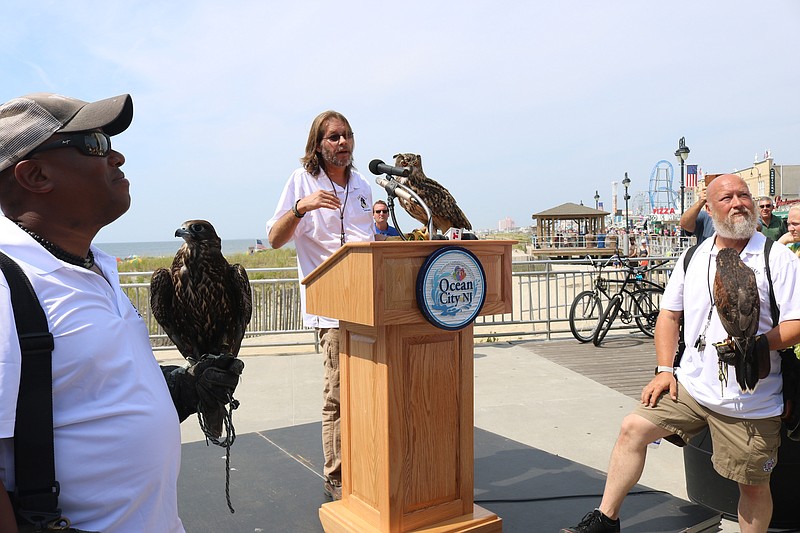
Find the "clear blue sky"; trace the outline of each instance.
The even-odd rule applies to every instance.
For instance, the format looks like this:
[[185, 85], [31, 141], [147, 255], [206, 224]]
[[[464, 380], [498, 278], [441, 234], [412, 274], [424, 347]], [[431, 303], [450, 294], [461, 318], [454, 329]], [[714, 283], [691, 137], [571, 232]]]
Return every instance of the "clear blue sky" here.
[[[356, 133], [356, 166], [371, 180], [367, 165], [374, 157], [389, 162], [395, 152], [421, 153], [427, 174], [449, 188], [476, 228], [494, 228], [505, 215], [529, 226], [532, 213], [569, 201], [593, 206], [595, 189], [610, 209], [611, 183], [629, 172], [632, 194], [646, 189], [651, 170], [659, 159], [673, 160], [680, 136], [691, 149], [689, 161], [712, 173], [750, 167], [756, 154], [771, 149], [776, 164], [800, 164], [800, 60], [800, 2], [793, 0], [626, 1], [409, 1], [401, 3], [333, 1], [180, 1], [116, 0], [112, 2], [6, 0], [0, 44], [0, 101], [36, 91], [58, 92], [90, 101], [128, 92], [134, 96], [135, 116], [131, 128], [113, 141], [124, 155], [133, 198], [132, 210], [99, 234], [98, 242], [168, 240], [186, 218], [207, 218], [224, 238], [261, 238], [286, 179], [299, 164], [312, 118], [329, 107], [347, 115]], [[374, 197], [386, 196], [374, 185]]]

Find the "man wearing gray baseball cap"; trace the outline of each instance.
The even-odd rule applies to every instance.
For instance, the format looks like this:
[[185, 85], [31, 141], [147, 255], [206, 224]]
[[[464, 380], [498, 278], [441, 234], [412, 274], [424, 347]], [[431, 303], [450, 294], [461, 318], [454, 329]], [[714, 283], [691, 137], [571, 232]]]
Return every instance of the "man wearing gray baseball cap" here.
[[[180, 419], [196, 411], [196, 406], [180, 405], [180, 399], [189, 399], [203, 375], [186, 380], [165, 379], [165, 375], [184, 368], [159, 366], [150, 347], [147, 326], [120, 287], [116, 260], [91, 244], [99, 230], [124, 214], [130, 206], [129, 183], [121, 169], [126, 158], [111, 146], [111, 137], [126, 130], [133, 119], [131, 95], [121, 95], [91, 103], [55, 94], [35, 93], [0, 104], [0, 231], [0, 251], [17, 263], [27, 277], [45, 313], [54, 346], [52, 353], [52, 390], [53, 448], [48, 455], [55, 455], [55, 479], [62, 489], [55, 491], [60, 515], [56, 527], [71, 523], [75, 531], [183, 533], [177, 509], [177, 481], [180, 464]], [[8, 276], [0, 274], [0, 531], [24, 531], [30, 528], [19, 512], [37, 513], [41, 491], [31, 490], [22, 469], [15, 466], [15, 433], [39, 422], [17, 414], [18, 399], [23, 397], [25, 368], [12, 310]]]
[[[0, 249], [23, 269], [43, 307], [54, 342], [52, 356], [53, 434], [56, 479], [62, 488], [57, 500], [63, 516], [78, 530], [110, 532], [184, 531], [177, 512], [177, 479], [180, 462], [180, 425], [164, 377], [153, 355], [144, 323], [119, 286], [116, 260], [91, 244], [98, 231], [124, 214], [130, 206], [129, 184], [121, 168], [126, 158], [111, 147], [111, 136], [125, 131], [133, 118], [132, 98], [127, 94], [91, 103], [55, 94], [35, 93], [0, 104], [0, 223]], [[15, 419], [18, 431], [31, 421], [16, 416], [21, 356], [6, 276], [0, 278], [0, 366], [10, 369], [0, 374], [0, 465], [0, 480], [20, 511], [37, 503], [25, 503], [24, 482], [14, 470]], [[15, 530], [13, 513], [9, 522], [0, 523], [0, 531]], [[0, 505], [11, 508], [5, 490], [0, 490]], [[30, 527], [17, 515], [20, 530]]]
[[0, 171], [22, 160], [56, 132], [66, 133], [85, 132], [97, 129], [110, 136], [121, 133], [130, 125], [133, 115], [133, 106], [131, 96], [126, 94], [91, 103], [51, 93], [34, 93], [10, 101], [0, 106]]

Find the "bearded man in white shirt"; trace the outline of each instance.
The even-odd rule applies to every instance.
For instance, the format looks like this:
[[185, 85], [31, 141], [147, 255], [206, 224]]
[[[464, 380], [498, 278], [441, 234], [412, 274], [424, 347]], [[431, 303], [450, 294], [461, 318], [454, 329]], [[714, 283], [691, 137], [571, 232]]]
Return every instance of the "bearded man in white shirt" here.
[[[738, 483], [740, 491], [738, 519], [742, 533], [764, 533], [768, 529], [773, 509], [769, 483], [771, 471], [777, 463], [783, 405], [781, 363], [777, 350], [789, 347], [800, 341], [800, 301], [795, 296], [800, 281], [798, 261], [785, 246], [772, 246], [769, 258], [770, 273], [779, 312], [779, 324], [773, 328], [768, 282], [766, 277], [764, 251], [765, 237], [756, 231], [758, 217], [753, 199], [745, 182], [739, 176], [727, 174], [718, 177], [708, 186], [706, 206], [717, 233], [698, 246], [684, 274], [681, 255], [665, 290], [655, 331], [656, 375], [643, 389], [640, 405], [624, 419], [611, 458], [604, 494], [599, 507], [587, 515], [578, 526], [562, 529], [562, 533], [599, 533], [620, 531], [619, 514], [625, 496], [639, 479], [644, 467], [648, 443], [664, 438], [676, 436], [685, 442], [708, 426], [713, 440], [713, 466], [719, 474]], [[731, 366], [727, 382], [721, 381], [718, 355], [714, 344], [727, 338], [713, 301], [713, 287], [716, 270], [716, 255], [722, 248], [732, 248], [738, 251], [743, 262], [754, 271], [760, 295], [760, 318], [756, 335], [765, 337], [769, 352], [770, 371], [753, 392], [741, 392]], [[681, 317], [684, 321], [685, 351], [677, 368], [672, 369], [678, 342]]]

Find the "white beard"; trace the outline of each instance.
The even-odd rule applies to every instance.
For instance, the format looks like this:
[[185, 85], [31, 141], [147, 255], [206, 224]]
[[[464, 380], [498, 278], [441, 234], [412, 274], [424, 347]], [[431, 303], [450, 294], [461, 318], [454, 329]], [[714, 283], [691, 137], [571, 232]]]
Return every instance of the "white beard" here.
[[[755, 234], [758, 215], [755, 211], [744, 210], [740, 211], [731, 210], [726, 217], [719, 217], [712, 212], [711, 214], [715, 229], [718, 235], [726, 239], [743, 240], [748, 240]], [[734, 214], [743, 214], [745, 217], [738, 217], [734, 218]]]

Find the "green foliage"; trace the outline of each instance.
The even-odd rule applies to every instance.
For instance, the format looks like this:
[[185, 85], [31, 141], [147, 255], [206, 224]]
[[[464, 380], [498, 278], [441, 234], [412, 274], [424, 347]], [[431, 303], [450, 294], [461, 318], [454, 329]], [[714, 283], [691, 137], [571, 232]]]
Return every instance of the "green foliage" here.
[[498, 240], [515, 240], [518, 242], [512, 247], [526, 252], [526, 245], [531, 242], [531, 236], [529, 233], [519, 232], [493, 232], [483, 238], [487, 239]]
[[[264, 279], [284, 277], [296, 277], [296, 270], [289, 272], [250, 272], [251, 269], [264, 268], [296, 268], [296, 251], [291, 248], [276, 249], [270, 249], [252, 254], [241, 253], [228, 255], [226, 259], [232, 264], [240, 263], [248, 272], [248, 278], [253, 279]], [[173, 260], [172, 255], [162, 257], [139, 257], [118, 262], [118, 271], [123, 272], [151, 272], [159, 268], [169, 268]], [[149, 281], [149, 277], [142, 276], [137, 282]], [[126, 281], [134, 281], [129, 279]]]
[[542, 263], [524, 262], [516, 262], [512, 264], [512, 273], [523, 273], [542, 272], [546, 270], [546, 265]]

